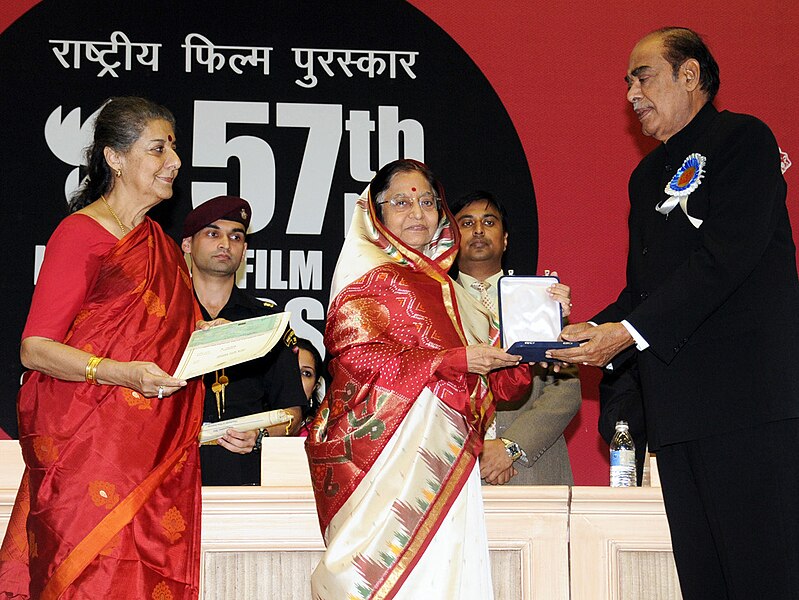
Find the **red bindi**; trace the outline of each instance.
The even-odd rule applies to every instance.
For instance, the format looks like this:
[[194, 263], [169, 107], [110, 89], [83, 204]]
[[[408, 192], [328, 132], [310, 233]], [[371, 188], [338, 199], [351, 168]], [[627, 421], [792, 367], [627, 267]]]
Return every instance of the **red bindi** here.
[[173, 140], [173, 139], [172, 135], [168, 135], [168, 141], [172, 142]]
[[417, 188], [413, 187], [410, 189], [414, 192], [417, 190], [415, 189]]

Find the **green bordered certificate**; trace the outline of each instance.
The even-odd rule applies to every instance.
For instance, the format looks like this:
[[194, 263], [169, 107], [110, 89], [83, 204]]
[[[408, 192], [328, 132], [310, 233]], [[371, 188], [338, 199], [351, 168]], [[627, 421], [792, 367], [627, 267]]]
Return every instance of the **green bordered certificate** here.
[[264, 356], [281, 340], [288, 326], [290, 318], [290, 312], [283, 312], [229, 323], [193, 332], [173, 377], [184, 380]]

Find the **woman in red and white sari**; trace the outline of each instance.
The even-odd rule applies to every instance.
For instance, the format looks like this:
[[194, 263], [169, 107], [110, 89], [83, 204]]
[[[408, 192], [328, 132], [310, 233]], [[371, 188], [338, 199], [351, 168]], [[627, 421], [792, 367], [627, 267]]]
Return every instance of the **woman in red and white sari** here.
[[352, 223], [334, 274], [325, 340], [332, 359], [330, 365], [333, 381], [313, 424], [307, 447], [319, 518], [327, 549], [311, 580], [314, 598], [327, 600], [389, 598], [487, 599], [493, 597], [477, 457], [494, 410], [494, 394], [511, 401], [530, 391], [530, 371], [519, 359], [494, 346], [498, 334], [491, 315], [446, 274], [458, 250], [459, 233], [443, 199], [443, 189], [425, 165], [405, 158], [382, 167], [356, 205]]

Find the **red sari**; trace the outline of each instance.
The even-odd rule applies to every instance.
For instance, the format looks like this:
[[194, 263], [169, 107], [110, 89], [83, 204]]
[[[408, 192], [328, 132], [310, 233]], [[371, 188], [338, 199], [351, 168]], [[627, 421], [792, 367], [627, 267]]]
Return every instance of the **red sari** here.
[[[491, 598], [490, 572], [467, 591], [469, 577], [490, 568], [476, 464], [486, 427], [494, 411], [493, 393], [512, 400], [529, 392], [531, 374], [527, 365], [493, 372], [488, 378], [467, 372], [466, 345], [496, 341], [493, 317], [446, 274], [457, 253], [458, 233], [446, 211], [425, 255], [406, 246], [377, 220], [371, 201], [361, 196], [334, 275], [325, 338], [333, 380], [314, 421], [306, 445], [319, 518], [327, 550], [312, 577], [312, 594], [316, 600], [441, 597]], [[437, 578], [437, 591], [428, 585]]]
[[[0, 555], [0, 590], [12, 598], [143, 598], [161, 600], [197, 598], [199, 582], [200, 520], [201, 499], [197, 439], [202, 417], [203, 391], [199, 380], [190, 381], [186, 388], [165, 399], [146, 398], [133, 390], [116, 386], [69, 382], [30, 372], [18, 396], [20, 439], [26, 468]], [[185, 262], [173, 241], [148, 217], [100, 258], [97, 274], [63, 342], [96, 355], [121, 361], [150, 360], [168, 372], [173, 372], [198, 316]], [[74, 215], [65, 220], [68, 228], [86, 216]], [[75, 254], [84, 250], [77, 236]]]

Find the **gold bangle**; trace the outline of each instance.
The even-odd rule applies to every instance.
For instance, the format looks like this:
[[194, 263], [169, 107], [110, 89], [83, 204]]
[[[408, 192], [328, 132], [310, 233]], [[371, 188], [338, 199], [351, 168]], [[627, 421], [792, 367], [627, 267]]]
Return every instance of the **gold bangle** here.
[[98, 358], [94, 355], [91, 355], [85, 367], [85, 379], [87, 383], [91, 383], [90, 378], [90, 374], [91, 368], [95, 359]]
[[92, 385], [98, 385], [96, 377], [97, 368], [101, 361], [104, 360], [104, 357], [99, 357], [92, 355], [86, 365], [85, 370], [85, 378], [86, 382]]
[[92, 368], [91, 373], [91, 377], [93, 385], [99, 385], [96, 376], [97, 369], [99, 365], [104, 359], [104, 357], [100, 357], [95, 363]]

